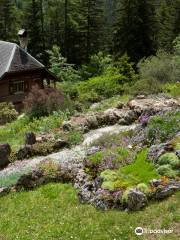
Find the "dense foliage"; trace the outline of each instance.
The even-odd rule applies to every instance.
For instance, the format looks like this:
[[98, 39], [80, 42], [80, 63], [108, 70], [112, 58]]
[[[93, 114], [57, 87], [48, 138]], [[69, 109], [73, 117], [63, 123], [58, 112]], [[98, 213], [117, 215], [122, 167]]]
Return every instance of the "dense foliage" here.
[[25, 97], [24, 104], [25, 110], [27, 114], [28, 115], [32, 118], [34, 117], [38, 117], [45, 116], [49, 115], [55, 111], [62, 110], [64, 102], [64, 98], [62, 94], [57, 90], [53, 88], [47, 87], [43, 89], [40, 89], [38, 85], [36, 85], [32, 87], [32, 89], [26, 98]]
[[46, 63], [48, 62], [47, 50], [51, 50], [53, 45], [57, 45], [62, 48], [62, 53], [70, 63], [79, 64], [89, 61], [90, 56], [101, 51], [111, 53], [113, 51], [115, 56], [120, 56], [126, 52], [131, 58], [131, 59], [137, 61], [144, 57], [153, 54], [160, 48], [171, 52], [173, 48], [172, 41], [180, 34], [179, 21], [180, 17], [179, 13], [180, 1], [176, 0], [170, 2], [167, 0], [158, 1], [150, 0], [143, 1], [139, 0], [128, 1], [124, 0], [116, 1], [118, 0], [85, 0], [81, 1], [77, 0], [20, 0], [13, 1], [9, 0], [0, 0], [0, 39], [11, 41], [17, 41], [17, 30], [22, 27], [28, 29], [29, 37], [29, 51], [36, 57]]
[[0, 103], [0, 125], [10, 122], [11, 122], [17, 118], [18, 114], [15, 109], [12, 103]]

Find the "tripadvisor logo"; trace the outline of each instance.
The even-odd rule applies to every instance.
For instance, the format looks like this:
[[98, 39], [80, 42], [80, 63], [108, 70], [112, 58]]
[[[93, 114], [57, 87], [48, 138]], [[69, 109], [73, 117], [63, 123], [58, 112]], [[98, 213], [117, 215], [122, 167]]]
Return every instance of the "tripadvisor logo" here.
[[143, 234], [143, 228], [141, 227], [137, 227], [135, 230], [135, 234], [140, 236], [141, 235]]

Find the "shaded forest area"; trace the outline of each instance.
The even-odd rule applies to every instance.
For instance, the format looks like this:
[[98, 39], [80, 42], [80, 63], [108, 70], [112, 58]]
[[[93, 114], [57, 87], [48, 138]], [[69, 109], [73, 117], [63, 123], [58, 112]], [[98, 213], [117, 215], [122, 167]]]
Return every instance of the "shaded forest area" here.
[[125, 52], [133, 62], [137, 62], [143, 58], [155, 54], [159, 48], [171, 53], [173, 40], [177, 37], [180, 32], [180, 0], [86, 0], [0, 0], [0, 39], [7, 41], [18, 42], [17, 35], [17, 31], [21, 28], [27, 28], [29, 37], [28, 51], [34, 56], [46, 64], [48, 64], [48, 55], [47, 51], [52, 49], [53, 45], [59, 46], [64, 57], [67, 57], [69, 63], [80, 65], [88, 62], [91, 55], [95, 54], [101, 51], [107, 54], [111, 54], [115, 57], [122, 56]]

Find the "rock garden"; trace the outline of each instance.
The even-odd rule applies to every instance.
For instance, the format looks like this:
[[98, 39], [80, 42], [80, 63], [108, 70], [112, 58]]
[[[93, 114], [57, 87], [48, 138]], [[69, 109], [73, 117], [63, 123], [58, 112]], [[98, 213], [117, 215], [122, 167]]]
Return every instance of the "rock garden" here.
[[[31, 190], [43, 184], [50, 182], [71, 182], [78, 191], [78, 198], [81, 203], [90, 203], [98, 209], [106, 210], [109, 209], [130, 210], [129, 211], [139, 210], [147, 206], [150, 202], [163, 199], [170, 196], [180, 189], [180, 114], [179, 109], [180, 105], [179, 101], [172, 98], [161, 97], [151, 97], [140, 96], [135, 99], [131, 100], [126, 104], [118, 103], [116, 108], [110, 109], [103, 112], [81, 114], [77, 114], [50, 133], [42, 133], [36, 134], [28, 131], [25, 135], [24, 146], [12, 151], [10, 145], [6, 143], [0, 145], [0, 165], [1, 169], [0, 174], [0, 196], [13, 191]], [[81, 133], [81, 142], [76, 146], [71, 145], [67, 137], [70, 131], [76, 131]], [[66, 136], [63, 139], [58, 136]]]

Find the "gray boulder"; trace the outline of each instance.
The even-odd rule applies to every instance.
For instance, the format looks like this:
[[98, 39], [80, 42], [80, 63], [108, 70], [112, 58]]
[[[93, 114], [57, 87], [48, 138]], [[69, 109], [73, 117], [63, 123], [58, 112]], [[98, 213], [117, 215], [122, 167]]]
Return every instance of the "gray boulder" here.
[[11, 149], [9, 144], [0, 144], [0, 168], [6, 167], [9, 163], [9, 156], [11, 152]]
[[147, 198], [145, 194], [136, 189], [131, 189], [128, 194], [127, 201], [127, 208], [132, 211], [139, 210], [143, 208], [147, 205]]
[[169, 143], [161, 143], [163, 144], [153, 145], [151, 146], [149, 151], [148, 154], [148, 159], [154, 162], [155, 163], [157, 162], [158, 158], [162, 155], [167, 152], [170, 152], [174, 150], [172, 145]]
[[175, 192], [180, 190], [180, 182], [173, 182], [175, 183], [171, 183], [165, 186], [162, 186], [158, 188], [154, 195], [154, 198], [157, 199], [163, 199], [168, 197], [174, 194]]

